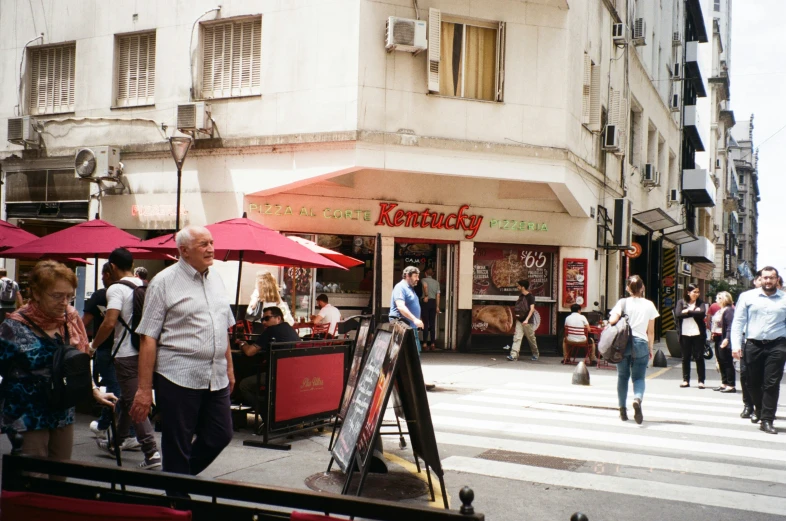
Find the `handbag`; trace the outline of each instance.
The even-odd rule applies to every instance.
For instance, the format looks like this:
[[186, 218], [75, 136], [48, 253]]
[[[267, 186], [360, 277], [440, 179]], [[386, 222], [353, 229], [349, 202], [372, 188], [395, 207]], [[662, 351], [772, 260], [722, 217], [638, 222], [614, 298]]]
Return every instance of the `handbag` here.
[[602, 331], [598, 344], [598, 351], [601, 357], [609, 363], [616, 364], [623, 360], [624, 353], [628, 345], [632, 340], [632, 331], [629, 324], [629, 318], [625, 311], [626, 298], [622, 300], [622, 314], [619, 320]]

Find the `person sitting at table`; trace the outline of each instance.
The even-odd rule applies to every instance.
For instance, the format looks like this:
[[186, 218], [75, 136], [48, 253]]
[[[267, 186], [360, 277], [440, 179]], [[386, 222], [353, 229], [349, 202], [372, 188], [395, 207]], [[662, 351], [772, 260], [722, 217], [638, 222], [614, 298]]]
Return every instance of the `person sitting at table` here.
[[330, 304], [327, 295], [321, 294], [317, 297], [316, 301], [319, 311], [317, 315], [311, 315], [311, 322], [315, 325], [322, 323], [329, 323], [328, 333], [328, 337], [331, 337], [335, 334], [337, 323], [341, 321], [342, 319], [340, 311], [334, 306]]
[[[301, 340], [294, 328], [284, 321], [284, 315], [280, 307], [272, 306], [264, 309], [261, 319], [266, 327], [256, 343], [251, 343], [243, 341], [239, 342], [239, 346], [245, 356], [251, 357], [268, 350], [273, 342], [296, 342]], [[264, 417], [263, 405], [265, 401], [259, 401], [261, 388], [257, 384], [257, 374], [245, 378], [239, 382], [239, 390], [242, 403], [252, 406], [258, 413]], [[266, 373], [261, 373], [260, 378], [260, 384], [264, 387], [266, 383]]]
[[594, 342], [590, 335], [590, 327], [587, 318], [581, 314], [581, 307], [578, 303], [571, 306], [571, 314], [565, 319], [565, 326], [577, 329], [583, 329], [585, 335], [577, 335], [569, 334], [563, 340], [563, 359], [561, 363], [564, 364], [568, 362], [568, 346], [572, 343], [582, 344], [586, 343], [588, 339], [591, 347], [587, 349], [590, 361], [590, 366], [596, 365], [595, 346]]

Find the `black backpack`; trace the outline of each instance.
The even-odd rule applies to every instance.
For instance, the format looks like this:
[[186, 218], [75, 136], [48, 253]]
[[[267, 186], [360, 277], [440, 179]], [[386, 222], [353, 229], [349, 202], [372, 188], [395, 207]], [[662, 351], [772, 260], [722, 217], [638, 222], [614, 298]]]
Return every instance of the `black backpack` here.
[[133, 301], [131, 323], [130, 325], [123, 320], [122, 315], [117, 318], [126, 330], [113, 355], [113, 358], [126, 335], [131, 334], [131, 342], [134, 349], [139, 351], [140, 340], [139, 335], [135, 332], [142, 318], [144, 302], [148, 285], [144, 284], [138, 286], [132, 282], [127, 280], [120, 280], [115, 283], [121, 284], [131, 289]]
[[[49, 406], [55, 410], [67, 409], [92, 398], [93, 381], [90, 365], [90, 356], [70, 344], [70, 337], [66, 320], [64, 340], [58, 334], [54, 340], [58, 344], [53, 356], [52, 366], [44, 371], [37, 371], [33, 374], [28, 372], [28, 375], [39, 377], [39, 386], [44, 390]], [[27, 322], [30, 329], [43, 338], [51, 338], [25, 314], [20, 312]]]

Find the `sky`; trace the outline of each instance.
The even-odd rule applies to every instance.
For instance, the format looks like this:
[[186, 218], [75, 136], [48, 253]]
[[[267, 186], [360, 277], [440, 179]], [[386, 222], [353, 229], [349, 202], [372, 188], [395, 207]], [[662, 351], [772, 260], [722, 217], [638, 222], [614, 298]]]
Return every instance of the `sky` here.
[[[759, 205], [758, 268], [771, 264], [781, 271], [786, 271], [786, 230], [782, 224], [786, 213], [782, 208], [786, 191], [786, 167], [783, 163], [786, 149], [786, 93], [786, 46], [783, 41], [786, 15], [786, 0], [733, 0], [732, 9], [731, 70], [731, 105], [737, 121], [747, 120], [754, 113], [753, 147], [760, 147], [758, 168], [761, 199]], [[702, 6], [706, 12], [713, 7], [705, 1]]]

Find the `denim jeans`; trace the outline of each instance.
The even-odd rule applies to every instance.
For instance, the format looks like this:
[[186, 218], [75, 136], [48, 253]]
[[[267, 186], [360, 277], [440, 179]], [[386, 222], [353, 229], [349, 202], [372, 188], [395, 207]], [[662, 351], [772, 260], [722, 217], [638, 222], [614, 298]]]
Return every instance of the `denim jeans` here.
[[648, 341], [634, 336], [632, 342], [628, 344], [623, 356], [623, 360], [617, 365], [618, 377], [617, 387], [619, 407], [626, 407], [629, 380], [633, 379], [634, 398], [643, 399], [643, 395], [645, 390], [645, 377], [649, 359]]
[[[106, 391], [120, 398], [120, 389], [115, 370], [114, 365], [111, 359], [111, 348], [100, 348], [95, 353], [93, 363], [93, 380], [98, 383], [100, 378], [100, 385], [106, 386]], [[106, 406], [102, 411], [101, 415], [98, 421], [98, 428], [104, 430], [110, 427], [112, 410]], [[116, 406], [116, 411], [120, 416], [120, 402]]]

